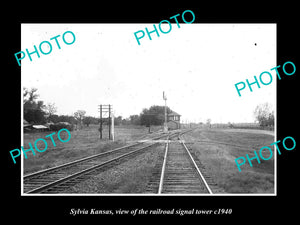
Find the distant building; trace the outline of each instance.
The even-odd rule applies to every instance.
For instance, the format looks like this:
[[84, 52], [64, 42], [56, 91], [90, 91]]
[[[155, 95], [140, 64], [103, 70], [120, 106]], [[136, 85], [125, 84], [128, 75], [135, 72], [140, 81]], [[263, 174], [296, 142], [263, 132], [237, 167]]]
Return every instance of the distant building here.
[[46, 126], [42, 125], [34, 125], [32, 126], [34, 130], [38, 131], [42, 132], [40, 131], [46, 131], [50, 129]]
[[171, 130], [180, 129], [180, 119], [181, 115], [176, 112], [173, 111], [167, 115], [167, 125], [170, 131]]
[[49, 130], [49, 127], [42, 125], [35, 125], [28, 123], [24, 118], [23, 122], [23, 126], [24, 132], [35, 132], [39, 131], [37, 132], [45, 131]]

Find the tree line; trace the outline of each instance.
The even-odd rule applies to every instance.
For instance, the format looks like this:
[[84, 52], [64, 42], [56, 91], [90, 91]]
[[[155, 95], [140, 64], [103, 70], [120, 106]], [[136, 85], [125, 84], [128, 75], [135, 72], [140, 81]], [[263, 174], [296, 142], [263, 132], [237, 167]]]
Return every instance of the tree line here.
[[[60, 115], [54, 114], [57, 112], [57, 108], [54, 103], [50, 103], [44, 104], [43, 100], [38, 100], [39, 95], [37, 93], [37, 89], [35, 88], [28, 89], [24, 87], [23, 94], [23, 107], [24, 119], [28, 122], [32, 124], [45, 124], [48, 122], [56, 123], [63, 122], [67, 122], [71, 124], [83, 125], [88, 126], [91, 124], [99, 124], [99, 117], [87, 116], [86, 111], [82, 110], [78, 110], [72, 115]], [[131, 115], [127, 118], [123, 118], [122, 116], [116, 116], [114, 121], [115, 125], [142, 125], [146, 126], [155, 125], [163, 125], [164, 121], [164, 113], [165, 107], [163, 106], [154, 105], [148, 108], [144, 108], [140, 114]], [[255, 108], [254, 113], [255, 120], [259, 123], [261, 127], [274, 127], [274, 111], [269, 103], [264, 103], [259, 105]], [[167, 114], [173, 111], [167, 106]], [[108, 118], [103, 118], [104, 124], [108, 122]], [[209, 118], [206, 123], [211, 125], [211, 121]]]
[[[72, 115], [60, 115], [54, 114], [57, 112], [57, 108], [54, 103], [50, 103], [44, 104], [44, 101], [38, 99], [39, 95], [36, 88], [31, 88], [30, 90], [24, 87], [23, 92], [23, 107], [24, 119], [31, 124], [45, 124], [50, 122], [52, 123], [67, 122], [71, 124], [83, 125], [88, 126], [91, 124], [99, 124], [100, 120], [99, 117], [87, 116], [85, 110], [78, 110]], [[131, 115], [127, 118], [123, 118], [122, 116], [115, 116], [114, 121], [115, 125], [143, 125], [147, 126], [152, 125], [163, 125], [164, 121], [164, 106], [159, 106], [155, 105], [148, 108], [143, 109], [139, 115]], [[108, 118], [103, 118], [103, 124], [108, 123]], [[167, 113], [171, 113], [171, 109], [167, 107]]]

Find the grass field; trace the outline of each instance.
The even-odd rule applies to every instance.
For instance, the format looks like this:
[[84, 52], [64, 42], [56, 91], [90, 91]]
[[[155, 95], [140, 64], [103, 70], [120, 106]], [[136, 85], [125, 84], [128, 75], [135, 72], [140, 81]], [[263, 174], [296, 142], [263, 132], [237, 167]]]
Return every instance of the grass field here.
[[[260, 164], [253, 160], [253, 167], [249, 166], [248, 162], [241, 166], [242, 172], [239, 172], [235, 163], [236, 158], [249, 154], [250, 158], [254, 156], [253, 150], [259, 151], [262, 146], [268, 146], [275, 141], [271, 131], [238, 129], [206, 128], [199, 128], [183, 135], [183, 138], [194, 156], [205, 166], [207, 174], [209, 174], [220, 189], [220, 193], [274, 193], [274, 157], [267, 161], [261, 160]], [[99, 140], [98, 126], [92, 125], [89, 127], [85, 127], [81, 130], [71, 132], [71, 138], [69, 142], [63, 143], [58, 140], [56, 135], [53, 136], [57, 146], [53, 147], [51, 140], [47, 137], [48, 149], [44, 152], [36, 152], [35, 156], [28, 152], [28, 158], [24, 160], [24, 174], [26, 174], [58, 165], [129, 144], [139, 139], [144, 139], [148, 132], [148, 128], [139, 126], [125, 127], [116, 127], [115, 132], [115, 142], [108, 140], [107, 130], [104, 130], [103, 140]], [[164, 145], [161, 145], [144, 153], [130, 159], [72, 187], [65, 193], [143, 193], [157, 163], [163, 159]], [[43, 132], [39, 133], [24, 133], [24, 145], [25, 149], [29, 149], [28, 142], [30, 142], [33, 146], [36, 139], [43, 138], [47, 135], [54, 132]], [[44, 149], [43, 143], [39, 142], [38, 149]], [[160, 127], [153, 127], [153, 131], [160, 129]], [[62, 139], [68, 138], [62, 135]]]
[[[236, 129], [198, 129], [186, 134], [184, 138], [188, 146], [201, 163], [205, 165], [207, 171], [217, 184], [221, 188], [227, 193], [274, 193], [274, 157], [267, 161], [261, 160], [260, 164], [257, 163], [256, 159], [252, 160], [253, 167], [250, 167], [248, 162], [241, 166], [241, 172], [239, 172], [235, 162], [236, 157], [246, 157], [245, 154], [249, 154], [250, 158], [254, 156], [254, 149], [258, 153], [260, 148], [264, 146], [270, 146], [270, 143], [274, 143], [274, 136], [270, 135], [272, 132], [267, 131]], [[206, 142], [198, 142], [200, 141], [208, 141]], [[265, 156], [267, 159], [268, 155]]]
[[[71, 131], [71, 138], [69, 142], [63, 143], [58, 140], [57, 136], [57, 132], [53, 137], [56, 147], [54, 147], [50, 138], [44, 138], [49, 134], [53, 133], [55, 131], [32, 133], [24, 133], [24, 138], [23, 145], [25, 150], [30, 148], [28, 143], [31, 143], [34, 149], [34, 142], [39, 138], [47, 139], [48, 147], [45, 152], [39, 152], [35, 151], [35, 157], [31, 151], [26, 153], [28, 158], [24, 159], [24, 174], [30, 173], [55, 166], [78, 159], [95, 154], [126, 145], [148, 134], [148, 128], [139, 126], [115, 127], [115, 141], [108, 140], [108, 132], [107, 127], [104, 127], [102, 140], [99, 139], [98, 125], [90, 125], [89, 127], [85, 127], [81, 130]], [[45, 146], [43, 142], [39, 141], [37, 145], [39, 149], [43, 150]], [[67, 140], [67, 134], [62, 131], [61, 136], [62, 140]], [[152, 132], [161, 128], [159, 127], [152, 127]], [[63, 137], [65, 133], [66, 137]]]

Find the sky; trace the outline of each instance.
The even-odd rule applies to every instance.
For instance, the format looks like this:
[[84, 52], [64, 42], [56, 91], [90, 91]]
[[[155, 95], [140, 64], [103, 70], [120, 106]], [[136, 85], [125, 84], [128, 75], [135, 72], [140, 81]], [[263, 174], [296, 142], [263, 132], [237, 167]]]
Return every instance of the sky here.
[[[167, 105], [182, 116], [182, 122], [205, 122], [210, 118], [212, 123], [245, 122], [254, 122], [253, 111], [258, 104], [268, 102], [276, 109], [276, 78], [275, 71], [269, 70], [276, 66], [276, 24], [185, 24], [179, 21], [180, 28], [172, 22], [172, 30], [166, 34], [159, 32], [159, 38], [154, 31], [151, 35], [151, 41], [146, 34], [140, 41], [141, 45], [137, 43], [134, 33], [140, 30], [153, 30], [153, 24], [27, 24], [21, 24], [21, 51], [34, 51], [34, 45], [38, 48], [41, 42], [48, 41], [52, 44], [52, 52], [47, 55], [40, 54], [40, 59], [34, 53], [31, 62], [27, 54], [21, 62], [21, 75], [22, 87], [30, 88], [34, 87], [38, 89], [39, 99], [47, 103], [55, 103], [58, 115], [71, 115], [78, 110], [86, 110], [86, 115], [99, 117], [98, 104], [112, 104], [116, 116], [128, 117], [135, 114], [140, 114], [143, 108], [148, 108], [152, 105], [164, 105], [163, 90], [167, 97]], [[253, 93], [247, 87], [238, 95], [235, 84], [239, 82], [254, 81], [254, 76], [258, 77], [264, 71], [269, 71], [273, 76], [273, 82], [269, 85], [252, 85]], [[62, 35], [67, 31], [72, 31], [76, 38], [74, 44], [66, 45], [62, 39]], [[54, 40], [49, 40], [57, 35], [61, 50], [57, 46]], [[73, 40], [69, 33], [65, 36], [67, 43]], [[47, 44], [43, 44], [43, 51], [48, 52]], [[267, 82], [269, 78], [264, 76], [263, 80]], [[164, 31], [169, 27], [162, 27]]]

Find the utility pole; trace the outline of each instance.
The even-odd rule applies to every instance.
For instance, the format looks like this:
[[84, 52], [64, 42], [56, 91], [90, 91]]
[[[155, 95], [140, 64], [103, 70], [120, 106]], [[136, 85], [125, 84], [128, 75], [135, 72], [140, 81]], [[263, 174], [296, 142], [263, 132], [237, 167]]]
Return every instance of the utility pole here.
[[114, 121], [111, 121], [115, 119], [114, 118], [112, 111], [112, 105], [108, 104], [110, 105], [99, 105], [100, 117], [100, 126], [99, 130], [100, 134], [100, 139], [102, 139], [103, 129], [103, 120], [104, 116], [108, 114], [108, 134], [109, 140], [113, 139], [114, 141], [114, 133], [113, 135], [114, 129], [111, 127], [114, 126]]
[[167, 122], [167, 105], [166, 100], [167, 102], [167, 96], [166, 98], [164, 91], [163, 94], [163, 98], [165, 101], [165, 117], [164, 128], [164, 132], [167, 132], [168, 131]]
[[112, 138], [113, 142], [115, 137], [114, 136], [114, 112], [112, 112]]
[[108, 112], [109, 116], [108, 119], [109, 133], [109, 140], [111, 140], [111, 106], [109, 103], [109, 107], [108, 105], [109, 109]]
[[100, 139], [102, 139], [102, 105], [100, 105]]

